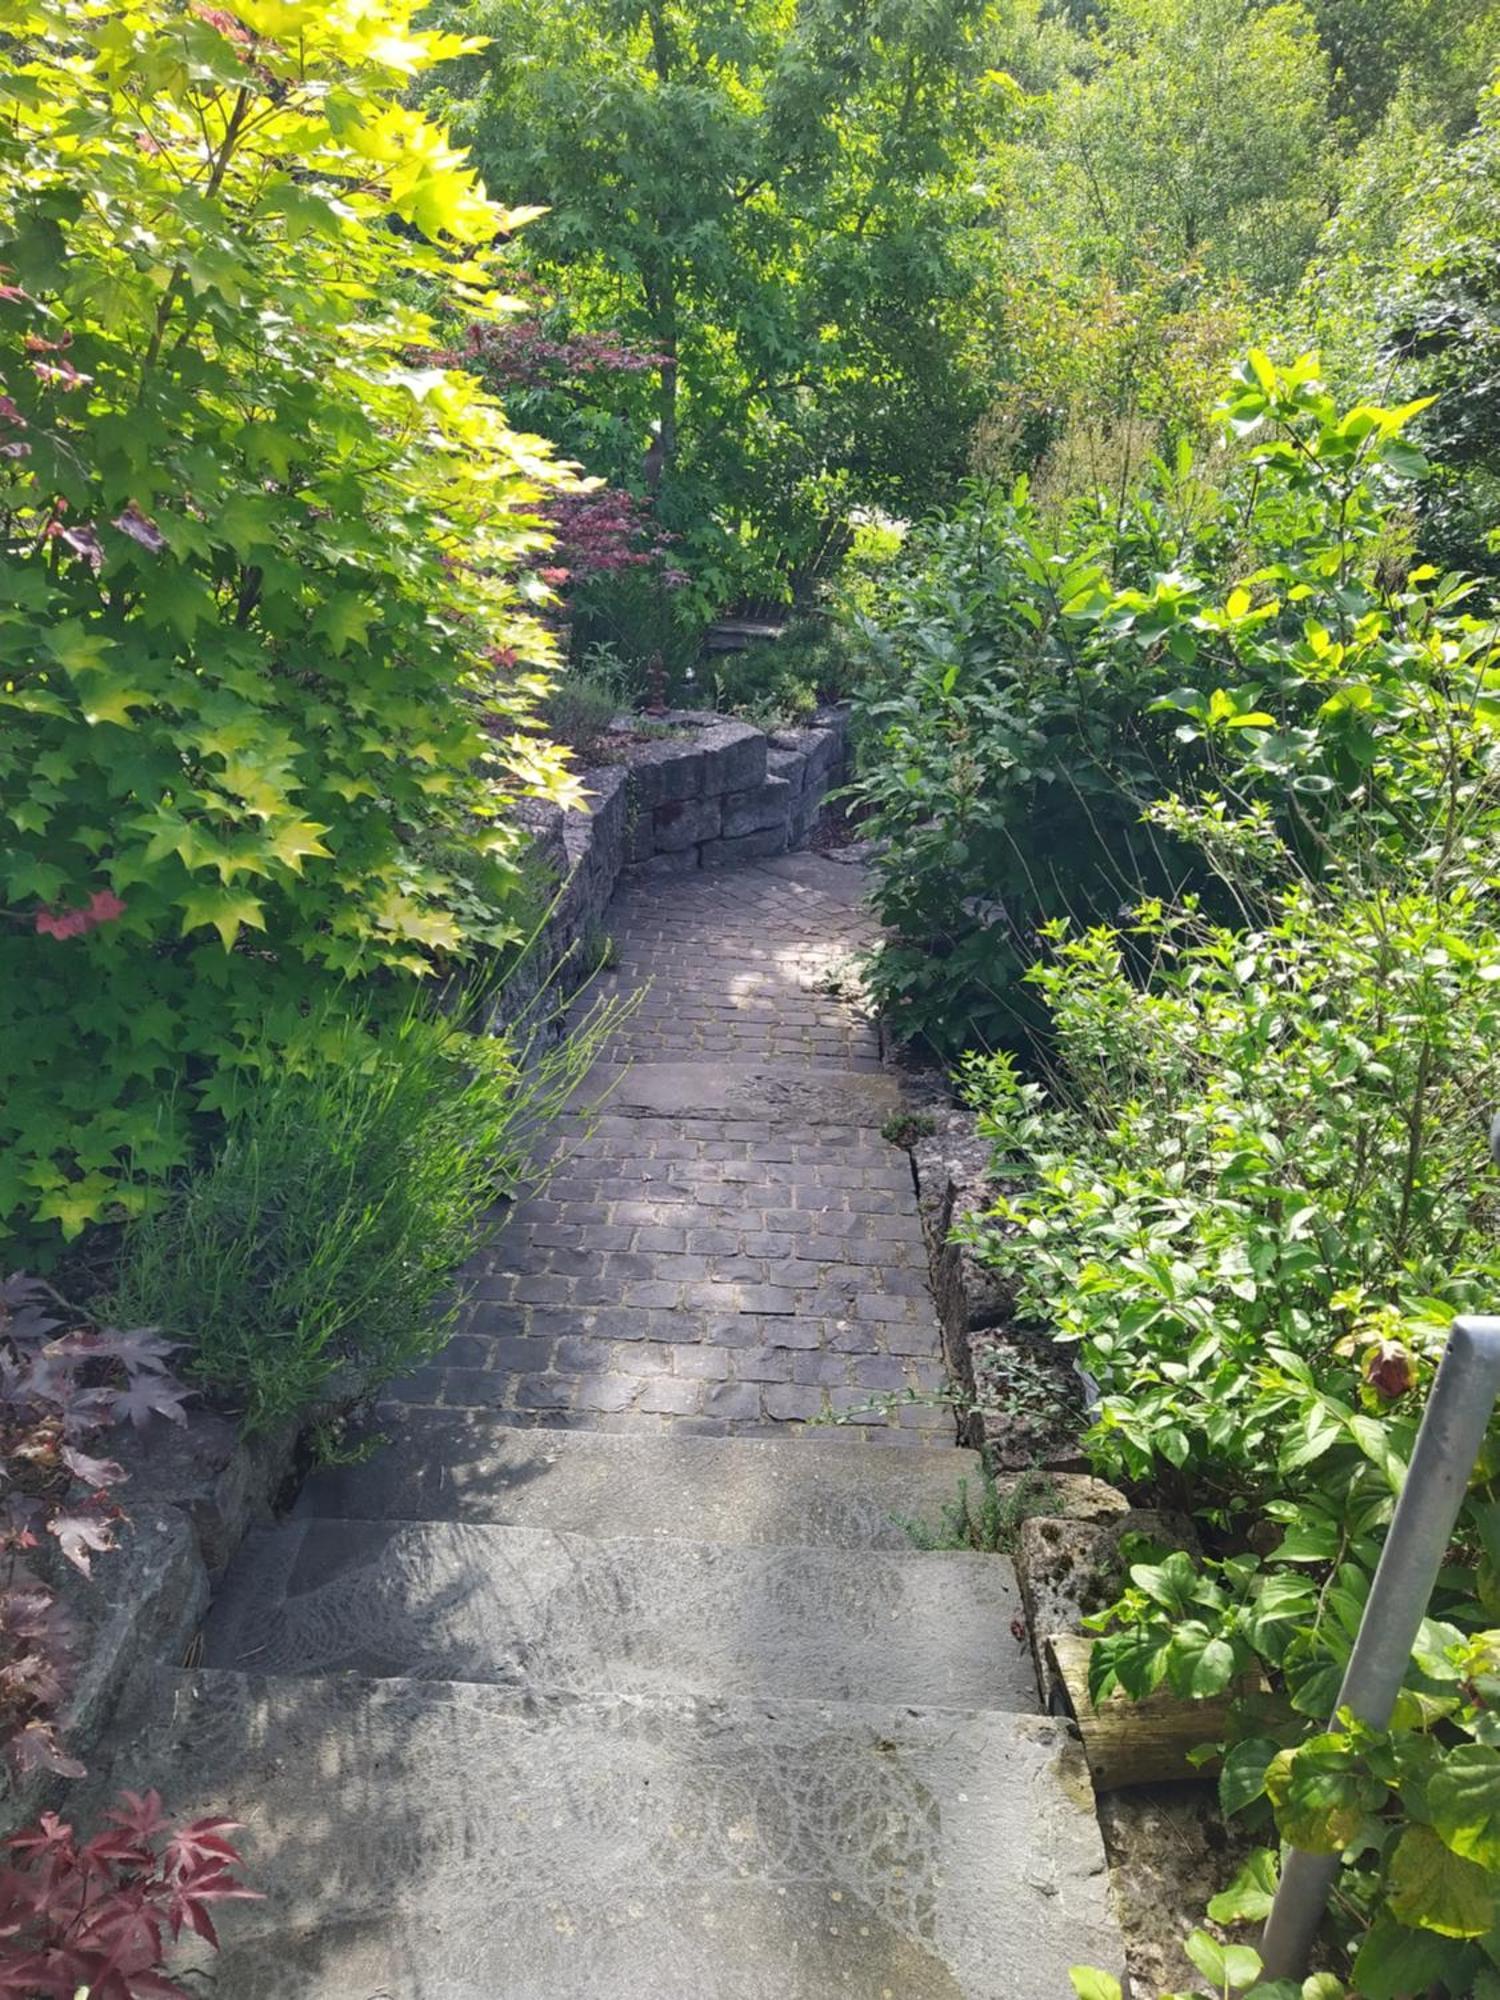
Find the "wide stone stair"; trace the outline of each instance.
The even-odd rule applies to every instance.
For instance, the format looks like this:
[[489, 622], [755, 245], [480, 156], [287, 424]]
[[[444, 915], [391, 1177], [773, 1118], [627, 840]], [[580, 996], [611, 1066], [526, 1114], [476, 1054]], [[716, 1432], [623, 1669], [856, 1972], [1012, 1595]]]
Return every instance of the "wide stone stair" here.
[[871, 1026], [840, 996], [838, 966], [869, 932], [856, 871], [813, 855], [630, 887], [616, 900], [614, 987], [641, 1002], [596, 1069], [608, 1106], [563, 1132], [563, 1158], [474, 1271], [471, 1311], [447, 1353], [390, 1390], [377, 1453], [310, 1480], [290, 1517], [250, 1539], [222, 1582], [194, 1663], [144, 1687], [100, 1786], [158, 1787], [176, 1814], [232, 1813], [261, 1902], [225, 1911], [223, 1955], [203, 1962], [220, 2000], [1067, 2000], [1070, 1964], [1121, 1965], [1087, 1771], [1065, 1724], [1040, 1715], [1014, 1574], [1004, 1557], [919, 1550], [904, 1523], [933, 1522], [978, 1465], [956, 1448], [910, 1168], [881, 1128], [902, 1101]]
[[202, 1664], [157, 1684], [112, 1779], [159, 1786], [179, 1812], [233, 1811], [265, 1902], [230, 1912], [213, 1990], [226, 2000], [1002, 2000], [1068, 1994], [1068, 1965], [1119, 1961], [1086, 1771], [1064, 1725], [1038, 1714], [1011, 1566], [998, 1556], [917, 1551], [900, 1523], [949, 1499], [965, 1455], [857, 1450], [819, 1441], [636, 1437], [526, 1431], [476, 1418], [433, 1455], [417, 1426], [389, 1456], [315, 1482], [296, 1515], [246, 1546], [206, 1627]]

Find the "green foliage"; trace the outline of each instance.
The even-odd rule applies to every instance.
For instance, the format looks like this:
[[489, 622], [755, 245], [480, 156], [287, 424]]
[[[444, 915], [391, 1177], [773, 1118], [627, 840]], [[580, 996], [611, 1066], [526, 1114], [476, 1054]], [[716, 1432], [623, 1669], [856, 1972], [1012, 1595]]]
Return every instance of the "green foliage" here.
[[1082, 75], [1061, 93], [1054, 143], [1060, 170], [1073, 181], [1071, 222], [1116, 270], [1126, 271], [1142, 246], [1178, 265], [1200, 257], [1218, 274], [1233, 272], [1263, 291], [1294, 283], [1315, 243], [1330, 185], [1329, 67], [1313, 18], [1299, 0], [1247, 7], [1238, 0], [1110, 0], [1103, 30], [1092, 37]]
[[311, 0], [247, 0], [231, 15], [160, 0], [28, 0], [9, 11], [0, 58], [0, 312], [8, 347], [0, 406], [0, 703], [11, 720], [0, 754], [6, 828], [0, 974], [13, 1001], [0, 1076], [0, 1225], [40, 1257], [91, 1221], [140, 1206], [140, 1181], [186, 1159], [195, 1115], [227, 1111], [291, 1035], [302, 1009], [343, 981], [426, 973], [435, 959], [510, 940], [521, 836], [504, 812], [507, 793], [566, 794], [560, 757], [529, 733], [552, 644], [532, 613], [533, 504], [559, 476], [468, 375], [420, 363], [431, 328], [403, 299], [442, 287], [476, 317], [493, 311], [483, 246], [524, 218], [492, 205], [443, 133], [402, 102], [412, 78], [465, 44], [410, 29], [410, 0], [333, 11]]
[[212, 1157], [126, 1232], [114, 1292], [188, 1349], [186, 1371], [242, 1411], [247, 1428], [269, 1427], [319, 1404], [363, 1394], [439, 1351], [450, 1338], [462, 1303], [452, 1292], [454, 1274], [502, 1220], [504, 1203], [533, 1173], [534, 1141], [576, 1085], [597, 1048], [602, 1021], [587, 1022], [566, 1043], [537, 1047], [467, 1030], [453, 1017], [414, 1006], [400, 1021], [383, 1022], [328, 1006], [262, 1076], [230, 1121]]
[[[1238, 282], [1210, 280], [1198, 263], [1179, 267], [1138, 257], [1126, 283], [1092, 266], [1076, 272], [1061, 257], [1040, 268], [1003, 272], [997, 283], [1010, 382], [1001, 386], [975, 435], [975, 468], [1000, 478], [1029, 474], [1031, 495], [1044, 519], [1064, 512], [1076, 501], [1091, 501], [1116, 519], [1155, 458], [1173, 460], [1181, 447], [1201, 456], [1217, 440], [1214, 413], [1229, 364], [1243, 349], [1250, 332], [1246, 299]], [[1190, 502], [1191, 484], [1180, 480], [1179, 506]]]
[[[1170, 812], [1146, 813], [1164, 794], [1195, 786], [1274, 814], [1283, 839], [1311, 866], [1336, 829], [1381, 795], [1364, 837], [1401, 836], [1401, 810], [1385, 795], [1393, 784], [1415, 804], [1418, 760], [1433, 762], [1410, 708], [1445, 696], [1450, 675], [1476, 710], [1487, 706], [1483, 667], [1491, 641], [1450, 584], [1433, 597], [1381, 585], [1394, 548], [1388, 507], [1423, 462], [1401, 433], [1421, 407], [1339, 409], [1308, 356], [1282, 371], [1257, 352], [1239, 369], [1222, 413], [1237, 455], [1225, 487], [1205, 492], [1186, 449], [1106, 514], [1087, 501], [1044, 527], [1023, 485], [1005, 501], [986, 494], [915, 536], [858, 624], [870, 664], [857, 716], [862, 742], [856, 794], [880, 840], [875, 899], [889, 934], [872, 965], [872, 984], [897, 1030], [948, 1050], [1011, 1038], [1034, 1021], [1018, 981], [1035, 955], [1039, 927], [1063, 915], [1085, 924], [1145, 896], [1211, 886], [1211, 876]], [[1225, 570], [1244, 579], [1226, 593], [1214, 578]], [[1275, 826], [1261, 829], [1274, 865]]]
[[717, 659], [701, 673], [712, 676], [715, 706], [743, 715], [765, 728], [805, 724], [819, 707], [839, 701], [851, 694], [855, 672], [849, 646], [840, 627], [821, 616], [805, 615], [789, 624], [779, 639], [755, 643], [742, 652]]
[[1042, 1472], [1026, 1471], [1002, 1492], [991, 1459], [987, 1453], [981, 1456], [977, 1498], [972, 1494], [968, 1478], [960, 1479], [956, 1499], [944, 1507], [936, 1527], [912, 1519], [902, 1524], [916, 1547], [931, 1550], [968, 1550], [986, 1553], [1012, 1553], [1023, 1521], [1046, 1513], [1056, 1505], [1056, 1487]]
[[607, 645], [595, 644], [559, 674], [545, 699], [544, 712], [549, 734], [587, 764], [599, 760], [607, 731], [617, 715], [634, 705], [640, 693], [639, 678]]
[[853, 9], [838, 0], [656, 0], [621, 8], [610, 0], [465, 0], [446, 14], [490, 39], [452, 88], [451, 113], [489, 176], [549, 212], [526, 237], [527, 266], [561, 295], [573, 325], [614, 328], [660, 360], [645, 429], [626, 439], [601, 421], [599, 442], [618, 457], [589, 465], [614, 478], [657, 487], [660, 519], [683, 538], [676, 553], [709, 611], [744, 596], [784, 597], [791, 576], [819, 571], [839, 556], [842, 513], [860, 499], [907, 509], [927, 505], [961, 473], [967, 431], [982, 404], [986, 358], [971, 305], [988, 246], [973, 226], [978, 143], [1010, 117], [1011, 90], [990, 75], [1004, 21], [990, 0], [885, 0]]
[[1313, 12], [1334, 73], [1334, 111], [1364, 131], [1376, 124], [1401, 85], [1414, 88], [1425, 111], [1449, 128], [1466, 124], [1476, 90], [1485, 82], [1500, 43], [1500, 13], [1493, 0], [1313, 0]]
[[[1350, 2000], [1344, 1981], [1328, 1973], [1313, 1974], [1304, 1980], [1261, 1981], [1261, 1959], [1252, 1948], [1241, 1945], [1224, 1945], [1204, 1931], [1195, 1931], [1184, 1946], [1195, 1967], [1211, 1983], [1211, 1992], [1165, 1996], [1163, 2000], [1234, 2000], [1234, 1996], [1243, 1996], [1243, 2000]], [[1077, 2000], [1122, 2000], [1122, 1986], [1113, 1976], [1089, 1967], [1073, 1967], [1069, 1973]]]
[[[1223, 1804], [1301, 1849], [1344, 1856], [1336, 1918], [1361, 1995], [1470, 1994], [1492, 1954], [1498, 1916], [1495, 1620], [1500, 1611], [1500, 1430], [1482, 1455], [1390, 1730], [1331, 1716], [1415, 1437], [1424, 1391], [1455, 1314], [1486, 1309], [1500, 1290], [1499, 1201], [1487, 1171], [1491, 1055], [1500, 1031], [1500, 932], [1492, 857], [1500, 834], [1499, 645], [1450, 579], [1379, 583], [1385, 537], [1376, 466], [1405, 467], [1404, 411], [1335, 413], [1305, 366], [1283, 375], [1252, 355], [1225, 414], [1249, 440], [1276, 533], [1251, 520], [1262, 562], [1213, 612], [1197, 589], [1115, 593], [1105, 627], [1147, 619], [1188, 683], [1154, 699], [1216, 784], [1209, 796], [1159, 798], [1147, 813], [1198, 856], [1224, 902], [1217, 915], [1192, 896], [1144, 901], [1125, 921], [1074, 932], [1055, 922], [1027, 983], [1044, 998], [1049, 1034], [1046, 1088], [1002, 1058], [974, 1058], [966, 1075], [1012, 1192], [976, 1230], [981, 1252], [1016, 1284], [1019, 1310], [1071, 1340], [1102, 1393], [1088, 1445], [1097, 1467], [1193, 1512], [1209, 1556], [1135, 1563], [1120, 1601], [1097, 1619], [1093, 1691], [1221, 1696], [1258, 1670], [1271, 1692], [1240, 1699], [1220, 1786]], [[1270, 1859], [1211, 1912], [1227, 1922], [1263, 1915]], [[1194, 1959], [1217, 1992], [1248, 1983], [1206, 1936]]]

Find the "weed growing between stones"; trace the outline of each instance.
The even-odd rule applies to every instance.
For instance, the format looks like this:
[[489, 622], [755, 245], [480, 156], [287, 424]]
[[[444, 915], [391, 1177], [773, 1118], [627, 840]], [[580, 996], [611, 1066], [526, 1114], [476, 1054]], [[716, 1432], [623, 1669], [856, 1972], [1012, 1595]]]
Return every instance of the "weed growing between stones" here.
[[892, 1114], [885, 1120], [880, 1129], [882, 1138], [892, 1145], [908, 1150], [920, 1140], [933, 1135], [936, 1130], [936, 1119], [930, 1114], [903, 1110]]
[[1013, 1485], [1001, 1489], [991, 1454], [981, 1453], [977, 1495], [972, 1493], [969, 1478], [960, 1478], [955, 1499], [944, 1507], [936, 1526], [910, 1518], [899, 1523], [919, 1550], [962, 1550], [1009, 1554], [1014, 1550], [1021, 1525], [1027, 1519], [1049, 1512], [1057, 1503], [1056, 1487], [1046, 1474], [1033, 1469], [1022, 1474]]

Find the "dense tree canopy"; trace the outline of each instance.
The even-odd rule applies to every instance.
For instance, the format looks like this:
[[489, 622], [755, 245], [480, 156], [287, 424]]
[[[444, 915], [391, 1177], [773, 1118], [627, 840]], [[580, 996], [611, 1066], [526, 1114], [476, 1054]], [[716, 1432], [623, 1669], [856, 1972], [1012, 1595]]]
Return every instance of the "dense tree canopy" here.
[[837, 509], [857, 499], [917, 510], [939, 496], [963, 462], [966, 433], [980, 406], [983, 371], [969, 312], [988, 200], [974, 168], [980, 143], [1005, 125], [1013, 87], [992, 69], [999, 25], [989, 0], [811, 0], [793, 9], [779, 0], [659, 0], [625, 7], [608, 0], [490, 0], [449, 12], [490, 39], [453, 88], [453, 114], [488, 178], [549, 211], [526, 236], [527, 265], [559, 290], [578, 325], [617, 328], [659, 357], [652, 433], [634, 441], [640, 464], [611, 469], [659, 487], [665, 519], [683, 529], [700, 523], [706, 498], [731, 535], [762, 535], [781, 562], [807, 562]]

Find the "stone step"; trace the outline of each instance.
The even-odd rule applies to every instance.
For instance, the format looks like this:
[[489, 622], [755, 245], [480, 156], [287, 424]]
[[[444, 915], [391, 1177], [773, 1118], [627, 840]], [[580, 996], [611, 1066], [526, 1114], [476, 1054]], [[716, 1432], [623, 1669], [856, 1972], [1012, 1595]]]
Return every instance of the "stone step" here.
[[1123, 1951], [1107, 1905], [1104, 1857], [1082, 1758], [1063, 1724], [1038, 1716], [800, 1702], [541, 1697], [495, 1688], [333, 1679], [267, 1680], [205, 1671], [166, 1675], [104, 1783], [157, 1787], [184, 1816], [225, 1812], [242, 1821], [247, 1873], [266, 1901], [225, 1908], [213, 1989], [219, 2000], [785, 2000], [1059, 2000], [1078, 1962], [1119, 1970]]
[[304, 1516], [483, 1522], [593, 1535], [855, 1548], [911, 1549], [906, 1520], [935, 1523], [965, 1478], [973, 1492], [980, 1477], [978, 1455], [967, 1451], [878, 1449], [838, 1434], [782, 1440], [638, 1437], [585, 1431], [527, 1430], [464, 1413], [412, 1407], [368, 1461], [321, 1472], [305, 1485], [296, 1512]]
[[[904, 1107], [900, 1081], [872, 1058], [857, 1066], [846, 1060], [729, 1056], [711, 1052], [674, 1060], [643, 1060], [606, 1054], [582, 1079], [573, 1100], [578, 1107], [603, 1106], [614, 1119], [714, 1119], [742, 1125], [813, 1130], [824, 1126], [854, 1134], [877, 1134], [884, 1121]], [[898, 1149], [890, 1147], [891, 1161], [903, 1165]], [[630, 1061], [622, 1074], [618, 1061]]]
[[365, 1676], [493, 1683], [555, 1692], [740, 1696], [1035, 1710], [1038, 1696], [1029, 1652], [1011, 1629], [1021, 1612], [1014, 1572], [1007, 1559], [970, 1553], [896, 1553], [615, 1539], [488, 1525], [306, 1519], [252, 1538], [232, 1568], [206, 1628], [203, 1664], [282, 1676], [354, 1672]]

